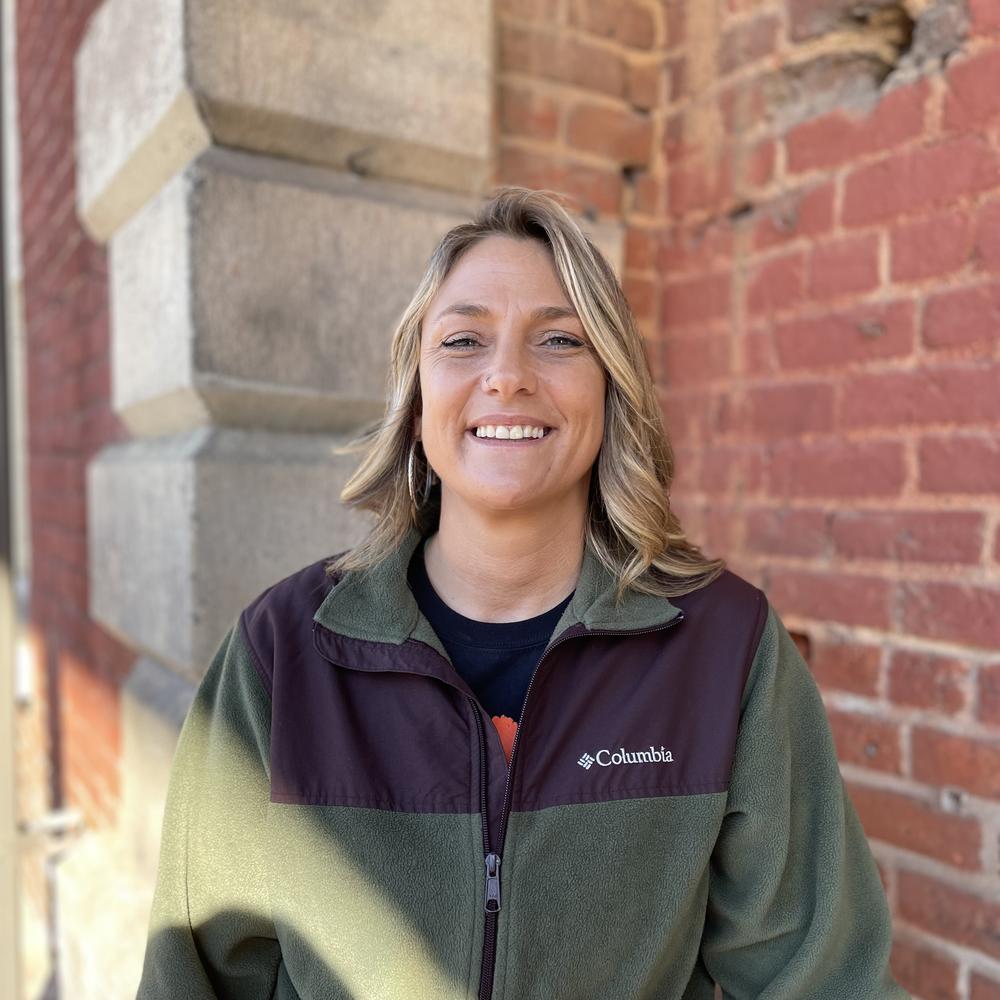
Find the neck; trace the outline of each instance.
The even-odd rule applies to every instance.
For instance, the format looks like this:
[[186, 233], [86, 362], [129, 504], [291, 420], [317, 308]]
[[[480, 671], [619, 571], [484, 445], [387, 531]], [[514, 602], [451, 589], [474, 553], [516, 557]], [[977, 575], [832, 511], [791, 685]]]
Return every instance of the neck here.
[[585, 501], [569, 510], [564, 505], [550, 512], [501, 517], [472, 509], [443, 493], [439, 529], [428, 538], [424, 550], [425, 566], [432, 585], [444, 602], [459, 613], [478, 621], [499, 622], [519, 621], [536, 616], [556, 606], [575, 589], [583, 559], [587, 509]]

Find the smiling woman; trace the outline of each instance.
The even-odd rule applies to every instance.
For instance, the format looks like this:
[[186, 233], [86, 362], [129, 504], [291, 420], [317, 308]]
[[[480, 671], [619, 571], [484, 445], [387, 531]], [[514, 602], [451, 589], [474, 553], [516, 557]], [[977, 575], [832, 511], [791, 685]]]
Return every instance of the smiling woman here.
[[139, 997], [250, 1000], [609, 1000], [712, 1000], [716, 990], [739, 1000], [905, 1000], [888, 970], [891, 924], [875, 863], [843, 784], [822, 700], [806, 664], [764, 593], [688, 541], [668, 501], [674, 465], [639, 333], [613, 270], [555, 197], [506, 187], [442, 239], [393, 337], [385, 416], [350, 446], [365, 453], [340, 500], [374, 515], [369, 533], [355, 548], [315, 562], [269, 587], [239, 614], [205, 676], [182, 732], [170, 786], [155, 903]]

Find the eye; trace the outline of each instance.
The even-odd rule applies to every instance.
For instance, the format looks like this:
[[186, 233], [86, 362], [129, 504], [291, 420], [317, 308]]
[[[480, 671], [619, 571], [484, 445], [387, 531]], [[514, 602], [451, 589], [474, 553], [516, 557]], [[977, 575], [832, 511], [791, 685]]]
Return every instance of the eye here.
[[581, 341], [569, 335], [557, 332], [552, 334], [548, 339], [548, 341], [555, 340], [561, 340], [565, 342], [568, 347], [576, 347], [583, 346]]
[[457, 347], [463, 349], [467, 349], [468, 346], [476, 346], [474, 339], [468, 336], [458, 336], [448, 341], [442, 342], [442, 347]]

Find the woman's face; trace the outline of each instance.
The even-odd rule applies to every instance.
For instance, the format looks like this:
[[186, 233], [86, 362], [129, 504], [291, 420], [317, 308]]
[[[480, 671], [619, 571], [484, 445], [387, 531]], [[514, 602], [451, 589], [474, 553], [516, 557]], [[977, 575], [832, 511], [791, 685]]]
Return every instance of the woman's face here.
[[[449, 492], [470, 506], [494, 510], [575, 510], [586, 503], [590, 472], [603, 440], [605, 375], [581, 323], [560, 286], [547, 248], [539, 242], [496, 235], [477, 242], [461, 256], [430, 304], [422, 324], [419, 369], [423, 413], [416, 418], [415, 431], [442, 486], [442, 504], [449, 503]], [[543, 438], [477, 437], [476, 426], [526, 425], [549, 428]]]

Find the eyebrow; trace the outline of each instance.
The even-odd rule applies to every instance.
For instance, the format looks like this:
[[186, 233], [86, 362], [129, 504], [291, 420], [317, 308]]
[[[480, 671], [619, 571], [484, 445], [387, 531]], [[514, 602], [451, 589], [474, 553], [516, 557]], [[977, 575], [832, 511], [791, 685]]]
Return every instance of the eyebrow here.
[[[484, 305], [468, 302], [458, 302], [447, 307], [437, 314], [434, 321], [436, 323], [446, 316], [451, 314], [478, 318], [487, 318], [492, 315], [490, 310]], [[580, 320], [575, 310], [569, 307], [556, 305], [538, 307], [530, 313], [529, 318], [533, 321], [545, 321], [563, 319], [569, 319]]]

